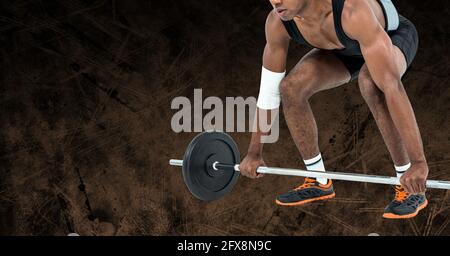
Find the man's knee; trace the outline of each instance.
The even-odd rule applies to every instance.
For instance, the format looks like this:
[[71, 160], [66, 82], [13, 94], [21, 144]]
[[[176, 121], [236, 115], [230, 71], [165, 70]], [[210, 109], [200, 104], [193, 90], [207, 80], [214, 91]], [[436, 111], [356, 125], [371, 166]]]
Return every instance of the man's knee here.
[[361, 70], [361, 71], [358, 77], [358, 82], [359, 86], [362, 96], [367, 103], [371, 105], [372, 104], [380, 104], [384, 102], [384, 96], [383, 92], [379, 89], [371, 77], [371, 76], [368, 70]]
[[295, 79], [288, 76], [281, 81], [280, 86], [280, 91], [281, 97], [283, 104], [288, 105], [302, 102], [309, 99], [314, 93], [314, 84], [313, 79], [308, 79], [307, 77], [297, 78]]

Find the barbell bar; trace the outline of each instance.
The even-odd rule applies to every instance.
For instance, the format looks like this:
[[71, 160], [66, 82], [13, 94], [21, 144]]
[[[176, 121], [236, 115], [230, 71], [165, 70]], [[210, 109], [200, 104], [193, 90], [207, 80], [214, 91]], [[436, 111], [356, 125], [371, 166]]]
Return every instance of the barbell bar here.
[[[262, 166], [257, 168], [257, 173], [264, 174], [270, 174], [290, 176], [295, 176], [317, 178], [324, 178], [336, 180], [359, 182], [373, 183], [377, 184], [396, 185], [400, 185], [399, 178], [395, 177], [374, 175], [361, 174], [338, 172], [330, 172], [310, 171], [298, 169], [285, 168], [273, 167], [268, 167]], [[450, 189], [450, 181], [436, 180], [426, 180], [426, 188], [445, 189]], [[216, 162], [213, 165], [213, 169], [216, 170], [239, 171], [239, 165], [227, 164]], [[175, 166], [182, 166], [184, 160], [170, 159], [170, 165]]]
[[[191, 142], [186, 150], [183, 160], [175, 159], [170, 159], [169, 164], [173, 166], [179, 166], [183, 167], [183, 177], [188, 188], [194, 196], [202, 200], [207, 201], [218, 199], [230, 191], [236, 182], [239, 172], [239, 153], [236, 144], [228, 134], [221, 132], [214, 131], [212, 132], [204, 132], [196, 136]], [[317, 178], [323, 178], [337, 180], [392, 185], [400, 185], [399, 178], [395, 177], [339, 172], [325, 172], [286, 168], [259, 166], [256, 173]], [[450, 181], [438, 180], [426, 180], [426, 188], [445, 189], [450, 189]]]

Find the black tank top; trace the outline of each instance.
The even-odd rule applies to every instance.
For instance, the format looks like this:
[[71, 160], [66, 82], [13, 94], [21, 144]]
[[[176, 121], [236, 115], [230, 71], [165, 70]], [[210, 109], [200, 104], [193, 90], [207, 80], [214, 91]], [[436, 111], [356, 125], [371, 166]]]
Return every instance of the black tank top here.
[[[345, 48], [344, 49], [332, 50], [340, 55], [351, 56], [362, 56], [362, 55], [358, 41], [352, 39], [347, 36], [343, 29], [341, 21], [342, 10], [343, 10], [345, 0], [332, 0], [332, 9], [333, 13], [335, 30], [337, 35], [338, 39]], [[288, 33], [292, 39], [298, 43], [315, 48], [307, 42], [300, 32], [294, 20], [282, 21]]]

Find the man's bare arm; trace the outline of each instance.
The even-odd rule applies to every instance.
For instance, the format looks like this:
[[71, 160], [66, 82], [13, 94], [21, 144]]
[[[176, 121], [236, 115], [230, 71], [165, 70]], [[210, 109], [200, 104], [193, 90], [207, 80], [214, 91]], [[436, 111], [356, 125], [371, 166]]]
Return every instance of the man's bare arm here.
[[[281, 21], [281, 20], [274, 11], [271, 11], [267, 17], [265, 29], [266, 39], [266, 44], [263, 55], [263, 66], [267, 69], [274, 72], [284, 72], [286, 67], [286, 61], [289, 45], [290, 38]], [[257, 130], [252, 136], [251, 142], [248, 151], [249, 154], [257, 155], [261, 155], [263, 146], [261, 142], [261, 136], [265, 134], [258, 125]], [[260, 120], [260, 116], [266, 115], [265, 120], [271, 120], [273, 110], [264, 110], [257, 108], [257, 120]]]
[[275, 12], [276, 11], [271, 11], [268, 16], [266, 22], [265, 30], [266, 38], [266, 45], [264, 50], [263, 59], [263, 66], [268, 69], [274, 72], [281, 72], [285, 71], [286, 59], [287, 56], [290, 38], [281, 20]]
[[[263, 67], [262, 72], [260, 94], [258, 98], [258, 106], [264, 106], [264, 110], [257, 107], [256, 114], [256, 131], [252, 133], [252, 136], [246, 157], [243, 160], [240, 165], [240, 171], [242, 175], [252, 178], [258, 178], [264, 175], [256, 173], [257, 167], [265, 165], [262, 155], [263, 144], [261, 137], [269, 135], [268, 129], [271, 125], [272, 115], [277, 114], [278, 108], [274, 109], [279, 103], [279, 94], [277, 97], [277, 83], [284, 75], [286, 60], [290, 39], [279, 17], [272, 11], [267, 17], [265, 29], [266, 39], [266, 44], [263, 56]], [[264, 129], [260, 126], [260, 119], [265, 116], [262, 120], [270, 120], [263, 125]], [[263, 77], [269, 80], [263, 81]]]
[[367, 66], [372, 78], [378, 87], [383, 91], [388, 108], [395, 125], [399, 132], [408, 154], [412, 165], [410, 169], [406, 174], [402, 176], [401, 182], [409, 192], [417, 193], [424, 190], [425, 181], [428, 174], [428, 169], [419, 130], [411, 104], [401, 82], [401, 71], [399, 66], [396, 62], [394, 53], [395, 47], [388, 35], [381, 26], [366, 1], [352, 0], [347, 0], [344, 9], [342, 16], [342, 21], [344, 28], [348, 36], [358, 41]]

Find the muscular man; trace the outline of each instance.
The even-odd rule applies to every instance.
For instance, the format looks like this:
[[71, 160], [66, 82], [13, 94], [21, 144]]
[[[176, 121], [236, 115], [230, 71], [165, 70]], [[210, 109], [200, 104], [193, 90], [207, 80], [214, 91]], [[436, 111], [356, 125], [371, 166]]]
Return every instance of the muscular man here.
[[[260, 93], [258, 99], [258, 116], [269, 115], [278, 108], [281, 100], [286, 120], [291, 134], [308, 170], [325, 171], [318, 144], [318, 135], [316, 123], [308, 100], [315, 93], [341, 85], [357, 79], [361, 93], [372, 113], [389, 151], [402, 186], [395, 186], [395, 199], [386, 207], [383, 218], [408, 218], [413, 217], [428, 204], [425, 195], [425, 182], [428, 175], [428, 168], [418, 127], [412, 107], [403, 86], [401, 78], [415, 57], [418, 45], [418, 34], [413, 24], [406, 18], [398, 14], [391, 0], [269, 0], [274, 8], [268, 15], [265, 28], [267, 41], [264, 51]], [[314, 201], [335, 197], [332, 180], [306, 178], [303, 184], [288, 192], [277, 197], [276, 203], [280, 205], [300, 205]], [[252, 178], [261, 177], [255, 172], [258, 166], [263, 165], [261, 137], [264, 133], [259, 128], [253, 134], [247, 155], [241, 163], [240, 168], [242, 174]], [[301, 59], [297, 65], [285, 76], [285, 66], [290, 40], [314, 48]]]

